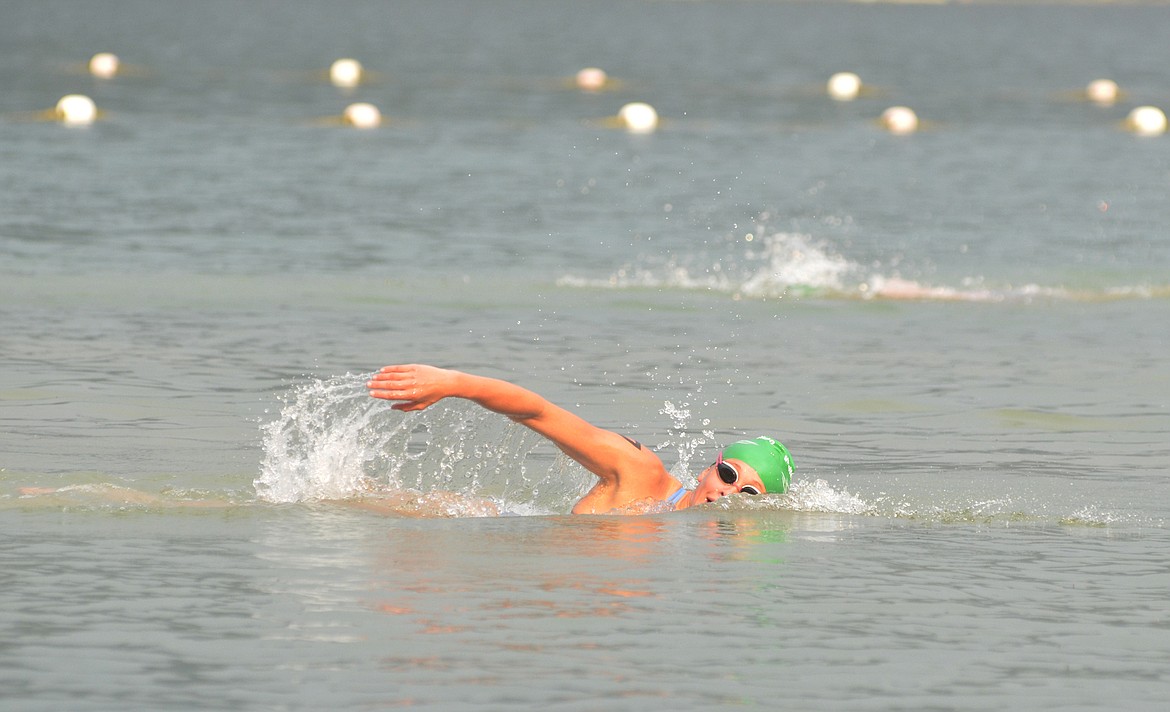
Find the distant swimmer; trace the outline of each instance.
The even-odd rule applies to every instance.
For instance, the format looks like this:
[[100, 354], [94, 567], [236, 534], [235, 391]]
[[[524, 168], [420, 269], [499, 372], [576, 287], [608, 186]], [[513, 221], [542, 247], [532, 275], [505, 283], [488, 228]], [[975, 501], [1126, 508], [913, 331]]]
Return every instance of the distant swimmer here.
[[552, 441], [559, 449], [599, 478], [593, 488], [572, 508], [575, 514], [597, 514], [647, 511], [647, 504], [662, 502], [677, 510], [711, 502], [731, 494], [742, 493], [750, 495], [786, 492], [795, 469], [791, 456], [783, 444], [767, 436], [735, 442], [720, 452], [714, 463], [699, 473], [696, 489], [688, 490], [668, 472], [659, 457], [637, 442], [617, 433], [599, 428], [526, 388], [504, 381], [426, 365], [390, 365], [379, 370], [366, 384], [372, 397], [396, 402], [391, 408], [403, 411], [420, 411], [445, 398], [463, 398], [518, 422]]

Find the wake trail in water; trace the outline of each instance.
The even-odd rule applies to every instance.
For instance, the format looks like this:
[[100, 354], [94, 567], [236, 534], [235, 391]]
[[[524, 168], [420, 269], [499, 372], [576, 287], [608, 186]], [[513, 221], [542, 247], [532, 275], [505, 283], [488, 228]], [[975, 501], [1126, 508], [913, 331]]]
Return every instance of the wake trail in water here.
[[684, 258], [673, 255], [665, 260], [649, 258], [621, 266], [607, 278], [593, 279], [569, 275], [561, 277], [556, 283], [565, 287], [620, 289], [663, 289], [698, 290], [726, 294], [737, 299], [811, 298], [951, 302], [1017, 302], [1041, 299], [1057, 301], [1100, 302], [1133, 299], [1170, 299], [1170, 284], [1078, 289], [1027, 284], [1019, 286], [985, 286], [983, 278], [966, 278], [957, 285], [933, 285], [866, 267], [840, 254], [828, 245], [801, 234], [777, 233], [757, 238], [733, 254], [717, 256], [701, 255]]

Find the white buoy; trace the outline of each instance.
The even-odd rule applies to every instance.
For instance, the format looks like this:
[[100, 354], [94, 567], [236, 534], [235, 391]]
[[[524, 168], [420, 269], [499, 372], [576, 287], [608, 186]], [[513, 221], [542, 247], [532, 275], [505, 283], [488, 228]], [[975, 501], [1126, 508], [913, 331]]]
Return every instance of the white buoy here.
[[120, 67], [120, 60], [115, 54], [107, 52], [101, 52], [93, 56], [88, 65], [90, 73], [96, 77], [103, 79], [110, 79], [117, 75]]
[[1141, 106], [1132, 110], [1127, 117], [1125, 124], [1128, 129], [1139, 136], [1155, 136], [1163, 134], [1167, 131], [1167, 117], [1161, 109], [1151, 106]]
[[337, 59], [331, 66], [329, 73], [331, 83], [338, 87], [347, 88], [352, 88], [357, 86], [361, 82], [364, 70], [359, 60], [348, 58]]
[[375, 106], [368, 103], [361, 102], [348, 105], [343, 113], [343, 119], [346, 124], [354, 127], [364, 129], [375, 128], [381, 125], [382, 117], [379, 109]]
[[578, 88], [584, 91], [596, 92], [604, 88], [608, 80], [608, 76], [604, 70], [594, 67], [589, 67], [580, 70], [576, 75], [575, 83]]
[[859, 95], [862, 84], [861, 80], [857, 74], [850, 72], [840, 72], [831, 76], [827, 84], [827, 92], [832, 99], [840, 101], [850, 101], [854, 99]]
[[56, 105], [55, 114], [58, 120], [69, 126], [84, 126], [92, 124], [95, 120], [97, 115], [96, 105], [89, 97], [78, 94], [71, 94], [61, 98]]
[[885, 110], [880, 117], [880, 123], [888, 132], [898, 135], [906, 135], [914, 133], [918, 129], [919, 123], [918, 117], [912, 109], [904, 106], [894, 106]]
[[1096, 79], [1088, 84], [1085, 91], [1086, 98], [1092, 102], [1104, 106], [1109, 106], [1114, 104], [1119, 98], [1119, 87], [1114, 81], [1107, 79]]
[[659, 118], [657, 112], [651, 105], [641, 102], [635, 102], [624, 105], [620, 110], [618, 116], [620, 122], [631, 133], [645, 134], [654, 132], [658, 128]]

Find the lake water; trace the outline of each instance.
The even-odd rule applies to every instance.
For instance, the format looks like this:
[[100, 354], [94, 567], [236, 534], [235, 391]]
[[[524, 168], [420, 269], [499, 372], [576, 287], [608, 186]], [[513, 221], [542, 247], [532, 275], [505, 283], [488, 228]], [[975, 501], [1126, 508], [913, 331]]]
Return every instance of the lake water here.
[[[1136, 137], [1121, 125], [1135, 105], [1170, 107], [1170, 7], [492, 0], [193, 3], [52, 0], [0, 8], [0, 710], [603, 709], [1161, 710], [1170, 692], [1170, 493], [1170, 230], [1170, 137]], [[791, 492], [657, 516], [577, 518], [566, 513], [591, 479], [528, 431], [458, 402], [405, 416], [365, 397], [362, 376], [387, 363], [430, 362], [520, 382], [596, 423], [642, 440], [685, 481], [740, 435], [774, 434], [791, 447], [799, 469]], [[102, 114], [92, 127], [65, 127], [43, 115], [68, 93], [91, 95]], [[631, 100], [654, 104], [663, 122], [650, 136], [614, 128], [610, 117]], [[894, 104], [914, 107], [923, 125], [913, 136], [890, 135], [876, 118]], [[332, 60], [357, 56], [369, 73], [358, 88], [338, 89], [324, 75]], [[853, 102], [828, 99], [824, 82], [843, 69], [859, 73], [867, 90]], [[385, 125], [369, 131], [343, 126], [337, 117], [357, 100], [378, 105]], [[116, 51], [126, 69], [109, 81], [88, 76], [84, 64], [97, 51]], [[585, 66], [602, 66], [616, 82], [600, 93], [575, 90], [570, 79]], [[1116, 80], [1124, 94], [1107, 107], [1084, 100], [1085, 85], [1101, 76]], [[371, 507], [371, 492], [394, 495], [394, 507]]]

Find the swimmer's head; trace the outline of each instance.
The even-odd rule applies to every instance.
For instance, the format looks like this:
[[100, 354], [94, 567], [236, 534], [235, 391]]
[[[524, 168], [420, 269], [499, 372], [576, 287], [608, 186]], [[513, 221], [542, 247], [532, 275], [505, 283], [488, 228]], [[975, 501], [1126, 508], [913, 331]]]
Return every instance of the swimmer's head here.
[[759, 476], [768, 493], [783, 493], [787, 490], [795, 471], [793, 460], [787, 448], [781, 443], [767, 436], [763, 436], [750, 440], [741, 440], [731, 444], [722, 451], [722, 458], [726, 460], [733, 459], [742, 461], [753, 468]]

